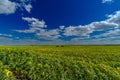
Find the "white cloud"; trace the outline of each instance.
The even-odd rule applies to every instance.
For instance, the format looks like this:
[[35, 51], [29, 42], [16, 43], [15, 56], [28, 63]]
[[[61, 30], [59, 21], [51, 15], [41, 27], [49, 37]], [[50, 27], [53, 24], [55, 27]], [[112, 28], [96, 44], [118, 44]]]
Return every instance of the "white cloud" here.
[[[95, 31], [103, 31], [112, 29], [119, 28], [120, 24], [113, 22], [116, 21], [111, 18], [114, 18], [112, 17], [106, 20], [97, 22], [93, 22], [87, 25], [81, 26], [83, 25], [76, 26], [72, 26], [66, 27], [63, 34], [66, 36], [91, 36], [89, 35]], [[110, 21], [112, 19], [113, 21]]]
[[[93, 37], [99, 38], [104, 37], [108, 38], [106, 37], [113, 38], [118, 38], [120, 35], [119, 36], [120, 32], [120, 28], [119, 30], [120, 26], [120, 11], [116, 11], [114, 14], [108, 15], [108, 19], [106, 21], [109, 23], [114, 23], [115, 24], [114, 27], [116, 24], [116, 27], [111, 30], [106, 31], [108, 32], [102, 33], [100, 35], [96, 35]], [[109, 29], [109, 26], [108, 27]], [[112, 27], [112, 26], [111, 25], [111, 27]]]
[[38, 40], [32, 39], [15, 39], [15, 40], [11, 38], [5, 37], [0, 37], [0, 45], [34, 45], [41, 44], [44, 43]]
[[94, 31], [100, 31], [112, 29], [117, 28], [120, 26], [118, 24], [113, 22], [109, 22], [106, 20], [104, 21], [97, 22], [93, 22], [90, 24], [86, 26], [88, 26], [94, 29], [92, 30]]
[[67, 36], [71, 36], [86, 37], [91, 37], [90, 34], [93, 33], [95, 32], [93, 31], [103, 31], [112, 29], [116, 29], [120, 27], [119, 20], [120, 19], [119, 15], [119, 11], [117, 12], [113, 15], [110, 16], [109, 14], [109, 18], [103, 21], [93, 22], [87, 25], [71, 26], [67, 27], [63, 26], [59, 26], [59, 28], [58, 29], [54, 29], [48, 30], [44, 28], [47, 28], [47, 26], [43, 20], [41, 21], [38, 19], [34, 18], [24, 17], [22, 18], [23, 20], [28, 22], [30, 27], [29, 29], [21, 30], [16, 30], [17, 32], [26, 33], [34, 33], [37, 37], [45, 39], [58, 39], [58, 38], [63, 36], [61, 35]]
[[29, 29], [21, 30], [14, 30], [21, 33], [34, 33], [40, 31], [48, 26], [44, 23], [46, 22], [42, 20], [40, 21], [39, 19], [26, 17], [22, 17], [23, 20], [28, 22], [29, 27], [30, 25]]
[[111, 22], [114, 23], [118, 24], [120, 28], [120, 11], [116, 11], [114, 14], [108, 15], [109, 19], [107, 21], [111, 23]]
[[111, 30], [106, 32], [99, 35], [96, 35], [92, 37], [99, 38], [119, 38], [120, 34], [120, 29], [114, 29], [116, 30]]
[[33, 33], [37, 30], [31, 29], [27, 29], [25, 30], [13, 30], [20, 33]]
[[91, 34], [92, 30], [90, 27], [86, 26], [80, 26], [82, 25], [78, 26], [72, 26], [66, 27], [63, 34], [66, 36], [88, 36], [89, 34], [90, 32]]
[[63, 44], [67, 42], [65, 41], [59, 40], [49, 41], [44, 42], [46, 41], [36, 39], [28, 38], [21, 39], [17, 37], [17, 39], [13, 39], [8, 37], [1, 37], [0, 35], [0, 45], [34, 45], [47, 44], [47, 45], [52, 44], [52, 45], [59, 44]]
[[59, 29], [63, 30], [64, 28], [65, 30], [65, 26], [59, 26]]
[[[120, 44], [120, 41], [115, 39], [108, 38], [104, 38], [90, 39], [85, 39], [87, 40], [84, 39], [82, 40], [78, 38], [79, 39], [69, 41], [69, 43], [72, 43], [77, 45], [81, 44], [79, 45], [97, 45], [110, 44]], [[120, 38], [119, 37], [119, 39], [120, 39]]]
[[[88, 45], [91, 41], [93, 44], [93, 41], [98, 40], [98, 42], [96, 42], [96, 44], [100, 42], [103, 43], [105, 43], [106, 42], [107, 44], [107, 40], [110, 44], [110, 40], [109, 42], [108, 40], [120, 38], [119, 35], [120, 37], [119, 33], [120, 35], [120, 28], [119, 30], [120, 26], [120, 11], [116, 11], [114, 14], [108, 15], [108, 19], [102, 21], [94, 22], [91, 23], [86, 25], [72, 26], [66, 27], [64, 30], [63, 35], [68, 36], [76, 36], [76, 37], [71, 39], [71, 42], [74, 42], [82, 44], [83, 42], [83, 44], [88, 43]], [[95, 34], [94, 32], [97, 31], [106, 31], [105, 33]], [[93, 33], [93, 35], [90, 34]], [[98, 39], [93, 39], [96, 38]], [[106, 41], [103, 41], [104, 40]]]
[[113, 2], [113, 0], [102, 0], [102, 3], [106, 3]]
[[11, 44], [12, 46], [12, 41], [13, 39], [6, 37], [0, 37], [0, 45], [7, 45]]
[[17, 8], [17, 4], [14, 2], [12, 2], [8, 0], [0, 0], [0, 14], [10, 14], [15, 13], [15, 12]]
[[[87, 32], [89, 36], [90, 35], [89, 39], [88, 37], [83, 37], [79, 36], [75, 38], [72, 38], [70, 42], [72, 43], [72, 42], [76, 44], [120, 44], [120, 40], [119, 42], [120, 38], [120, 11], [116, 11], [114, 14], [108, 15], [108, 19], [104, 20], [105, 21], [93, 22], [89, 24], [84, 26], [88, 26], [85, 28], [91, 27], [90, 28], [90, 29], [94, 35], [91, 36], [87, 30], [86, 28], [86, 34]], [[94, 34], [94, 31], [106, 31], [101, 33], [97, 34]], [[77, 30], [73, 31], [74, 32]]]
[[42, 20], [41, 22], [40, 20], [35, 18], [24, 17], [22, 18], [25, 22], [26, 20], [29, 24], [28, 25], [30, 26], [29, 29], [21, 30], [14, 30], [20, 33], [31, 33], [35, 34], [35, 36], [39, 39], [52, 40], [58, 39], [60, 37], [59, 32], [60, 34], [60, 30], [58, 29], [54, 29], [50, 30], [44, 29], [47, 28], [47, 24], [46, 26], [45, 21]]
[[[101, 36], [105, 37], [105, 35], [111, 37], [112, 39], [112, 37], [117, 35], [119, 31], [120, 25], [120, 11], [115, 12], [114, 14], [108, 15], [108, 18], [102, 21], [92, 22], [91, 23], [86, 25], [70, 26], [66, 27], [64, 26], [60, 26], [56, 29], [51, 29], [49, 30], [46, 25], [45, 22], [46, 21], [41, 21], [38, 19], [34, 18], [24, 17], [22, 18], [23, 20], [28, 22], [30, 27], [28, 29], [22, 30], [16, 30], [17, 32], [26, 33], [31, 33], [35, 34], [36, 37], [40, 39], [51, 40], [56, 40], [61, 38], [70, 37], [68, 36], [73, 36], [76, 38], [72, 38], [71, 41], [84, 40], [89, 41], [88, 39], [96, 38], [100, 38]], [[101, 33], [98, 35], [93, 33], [97, 31], [108, 31], [105, 33]], [[90, 34], [94, 34], [94, 35], [92, 35]], [[115, 30], [113, 31], [110, 30]], [[114, 35], [112, 36], [109, 35]]]
[[12, 37], [14, 35], [8, 34], [6, 34], [0, 33], [0, 36], [7, 37]]
[[42, 20], [40, 21], [39, 19], [26, 17], [22, 17], [23, 20], [28, 22], [29, 27], [30, 25], [29, 29], [21, 30], [13, 30], [21, 33], [35, 33], [42, 30], [48, 26], [44, 23], [46, 22]]
[[1, 40], [0, 45], [36, 45], [45, 44], [50, 45], [54, 45], [58, 44], [56, 45], [61, 44], [70, 44], [74, 45], [72, 44], [76, 45], [80, 45], [78, 44], [83, 45], [87, 45], [102, 44], [120, 44], [120, 41], [119, 40], [115, 40], [108, 38], [110, 39], [106, 38], [101, 39], [101, 38], [89, 40], [90, 39], [85, 39], [87, 40], [83, 39], [77, 38], [73, 40], [69, 41], [59, 40], [45, 41], [34, 39], [15, 39], [15, 40], [11, 38], [1, 37], [0, 38], [0, 42]]
[[46, 28], [47, 26], [46, 24], [45, 26], [45, 21], [42, 20], [41, 22], [39, 19], [26, 17], [23, 17], [21, 18], [29, 23], [29, 26], [39, 28]]
[[32, 8], [32, 5], [30, 4], [26, 5], [25, 6], [26, 11], [30, 13]]
[[0, 14], [11, 14], [15, 13], [17, 9], [25, 10], [30, 13], [32, 8], [31, 1], [32, 0], [20, 0], [19, 3], [8, 0], [0, 0]]
[[20, 0], [18, 4], [18, 5], [21, 10], [25, 10], [30, 13], [32, 8], [33, 8], [31, 4], [32, 0]]
[[57, 29], [53, 29], [51, 30], [42, 30], [36, 33], [36, 36], [39, 38], [47, 40], [54, 40], [60, 38], [58, 37], [62, 37], [59, 35], [59, 30]]

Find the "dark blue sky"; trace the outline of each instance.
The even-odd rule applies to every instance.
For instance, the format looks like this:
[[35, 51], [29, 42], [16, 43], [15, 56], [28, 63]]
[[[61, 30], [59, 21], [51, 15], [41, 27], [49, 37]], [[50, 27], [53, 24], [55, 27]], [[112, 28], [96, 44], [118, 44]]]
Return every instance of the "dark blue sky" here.
[[[119, 20], [120, 0], [51, 0], [7, 0], [3, 1], [1, 0], [0, 3], [0, 28], [1, 38], [6, 38], [9, 40], [13, 39], [7, 44], [16, 44], [18, 41], [20, 45], [21, 44], [25, 42], [26, 44], [30, 44], [31, 41], [36, 44], [53, 44], [59, 42], [62, 44], [74, 43], [78, 44], [87, 44], [91, 43], [95, 44], [92, 42], [96, 41], [96, 44], [101, 44], [106, 43], [102, 41], [107, 40], [109, 39], [106, 35], [117, 32], [116, 31], [116, 30], [119, 32], [119, 23], [115, 22], [113, 18], [114, 17]], [[119, 43], [119, 38], [118, 34], [117, 37], [115, 36], [117, 33], [112, 36], [108, 37], [110, 38], [115, 37], [115, 42], [117, 39], [117, 43]], [[63, 29], [58, 28], [63, 25]], [[105, 37], [104, 39], [100, 37], [102, 36]], [[112, 17], [108, 17], [108, 16], [112, 15]], [[0, 44], [4, 44], [4, 42]], [[108, 44], [111, 43], [110, 41]], [[47, 25], [47, 27], [44, 26]], [[16, 42], [16, 43], [13, 42], [17, 41]], [[111, 21], [109, 20], [112, 19]]]
[[[102, 5], [101, 0], [92, 0], [88, 2], [88, 0], [52, 0], [52, 2], [49, 0], [40, 0], [33, 3], [33, 8], [31, 13], [33, 13], [29, 16], [33, 17], [34, 16], [38, 18], [42, 18], [43, 19], [48, 20], [48, 22], [52, 22], [53, 20], [53, 25], [55, 20], [57, 22], [55, 23], [63, 24], [70, 25], [71, 22], [71, 26], [72, 25], [87, 24], [93, 21], [105, 19], [105, 17], [106, 14], [110, 14], [114, 12], [115, 11], [119, 10], [120, 4], [119, 6], [120, 1], [110, 5], [111, 4], [103, 4]], [[100, 17], [104, 17], [104, 18], [102, 18]], [[29, 14], [25, 15], [26, 16]]]
[[100, 21], [106, 19], [106, 14], [110, 14], [114, 12], [115, 11], [119, 10], [120, 6], [120, 4], [119, 6], [120, 1], [113, 4], [107, 3], [109, 4], [103, 4], [102, 5], [101, 0], [89, 0], [91, 1], [85, 0], [51, 0], [53, 1], [47, 0], [36, 0], [36, 2], [33, 2], [33, 9], [31, 10], [31, 14], [26, 13], [24, 16], [28, 16], [37, 18], [45, 20], [50, 27], [55, 28], [59, 26], [60, 25], [67, 25], [65, 26], [74, 25], [84, 25], [90, 23], [94, 21]]

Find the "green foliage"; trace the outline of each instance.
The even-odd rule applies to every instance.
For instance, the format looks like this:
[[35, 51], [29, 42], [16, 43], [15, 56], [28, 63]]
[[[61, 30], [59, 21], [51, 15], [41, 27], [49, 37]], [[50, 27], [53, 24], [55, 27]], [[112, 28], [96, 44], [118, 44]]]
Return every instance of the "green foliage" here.
[[66, 46], [62, 47], [50, 46], [6, 46], [4, 47], [0, 47], [0, 80], [44, 80], [120, 80], [120, 46]]

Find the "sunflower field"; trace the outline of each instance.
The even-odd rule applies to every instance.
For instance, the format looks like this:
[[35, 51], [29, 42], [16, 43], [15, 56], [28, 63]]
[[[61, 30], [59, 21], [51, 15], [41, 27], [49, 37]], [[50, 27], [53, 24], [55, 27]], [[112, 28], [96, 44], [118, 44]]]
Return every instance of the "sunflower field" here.
[[66, 45], [60, 46], [55, 46], [57, 45], [52, 46], [48, 45], [49, 46], [1, 46], [0, 49], [0, 80], [120, 80], [120, 46], [70, 46]]

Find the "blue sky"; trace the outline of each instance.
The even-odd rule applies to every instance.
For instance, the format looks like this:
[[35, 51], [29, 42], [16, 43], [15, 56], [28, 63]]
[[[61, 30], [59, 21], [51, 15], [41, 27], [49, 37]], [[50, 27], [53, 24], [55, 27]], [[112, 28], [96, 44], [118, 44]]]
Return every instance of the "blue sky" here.
[[120, 44], [120, 0], [55, 0], [49, 1], [51, 0], [0, 0], [0, 45], [21, 45], [42, 44]]

